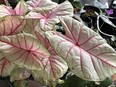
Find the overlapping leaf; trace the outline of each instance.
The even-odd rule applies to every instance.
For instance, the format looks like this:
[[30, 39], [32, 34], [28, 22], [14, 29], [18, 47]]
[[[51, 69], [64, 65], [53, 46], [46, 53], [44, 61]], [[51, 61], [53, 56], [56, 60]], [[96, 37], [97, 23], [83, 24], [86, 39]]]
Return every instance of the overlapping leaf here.
[[26, 23], [26, 20], [24, 20], [17, 16], [7, 16], [5, 17], [4, 17], [2, 21], [0, 23], [0, 36], [9, 35], [15, 34], [20, 32], [24, 27]]
[[56, 84], [60, 77], [61, 77], [66, 73], [67, 69], [68, 69], [67, 64], [62, 58], [56, 55], [52, 55], [52, 57], [51, 55], [45, 63], [45, 66], [43, 70], [39, 71], [33, 71], [32, 74], [35, 80], [41, 83], [41, 84], [48, 85], [53, 85], [55, 82]]
[[62, 17], [62, 23], [65, 29], [66, 33], [66, 37], [67, 37], [72, 40], [71, 41], [67, 39], [61, 37], [51, 32], [46, 32], [47, 37], [49, 40], [52, 46], [60, 56], [64, 58], [67, 62], [69, 67], [77, 76], [82, 78], [86, 80], [97, 81], [103, 80], [107, 77], [111, 76], [112, 75], [116, 72], [116, 54], [115, 50], [106, 43], [106, 41], [95, 32], [90, 29], [72, 18], [68, 17], [64, 17], [63, 19]]
[[43, 36], [45, 35], [41, 35], [40, 32], [34, 31], [35, 26], [37, 23], [37, 21], [32, 20], [28, 20], [28, 24], [25, 31], [26, 32], [30, 33], [30, 32], [38, 38], [38, 40], [40, 40], [42, 44], [46, 47], [50, 54], [50, 57], [46, 58], [45, 60], [43, 59], [42, 61], [44, 65], [44, 69], [40, 70], [32, 71], [32, 74], [35, 80], [45, 85], [45, 84], [47, 85], [51, 85], [53, 81], [54, 82], [58, 80], [58, 79], [64, 75], [64, 73], [66, 73], [68, 66], [67, 68], [67, 64], [60, 56], [56, 55], [55, 51], [53, 50], [51, 46], [46, 37]]
[[4, 76], [9, 76], [14, 66], [11, 62], [4, 58], [1, 60], [0, 61], [0, 76], [6, 77]]
[[27, 1], [26, 3], [28, 7], [29, 10], [32, 11], [42, 11], [45, 10], [43, 11], [53, 9], [56, 5], [57, 7], [57, 3], [53, 2], [50, 0], [30, 0], [32, 1]]
[[16, 80], [23, 80], [29, 78], [31, 74], [31, 71], [26, 69], [27, 68], [19, 67], [15, 66], [10, 75], [10, 81], [12, 82]]
[[[36, 25], [38, 24], [39, 20], [37, 19], [27, 19], [26, 22], [25, 29], [24, 27], [23, 32], [30, 33], [30, 34], [34, 34]], [[39, 28], [39, 27], [38, 26], [38, 28]]]
[[15, 10], [16, 15], [21, 15], [19, 16], [24, 15], [25, 15], [27, 11], [27, 6], [24, 0], [23, 0], [19, 1], [19, 2], [14, 10]]
[[39, 70], [43, 69], [43, 65], [44, 65], [42, 61], [44, 58], [44, 60], [50, 56], [50, 55], [46, 48], [32, 35], [26, 33], [22, 33], [24, 34], [20, 34], [11, 36], [6, 36], [0, 37], [0, 49], [7, 59], [13, 63], [19, 66], [26, 67], [28, 69], [35, 70]]
[[37, 29], [38, 27], [38, 26], [45, 30], [49, 30], [53, 29], [53, 28], [56, 22], [57, 24], [59, 21], [58, 17], [61, 16], [73, 16], [73, 8], [71, 4], [69, 3], [71, 2], [66, 1], [65, 2], [55, 7], [54, 9], [46, 11], [39, 13], [34, 12], [30, 12], [24, 17], [26, 18], [30, 18], [39, 19], [40, 21], [38, 24]]
[[0, 11], [0, 18], [11, 15], [16, 15], [21, 16], [26, 14], [27, 10], [27, 6], [25, 2], [23, 1], [25, 0], [21, 0], [21, 2], [20, 0], [15, 9], [12, 9], [12, 7], [4, 5], [0, 5], [0, 9], [3, 9], [1, 10]]

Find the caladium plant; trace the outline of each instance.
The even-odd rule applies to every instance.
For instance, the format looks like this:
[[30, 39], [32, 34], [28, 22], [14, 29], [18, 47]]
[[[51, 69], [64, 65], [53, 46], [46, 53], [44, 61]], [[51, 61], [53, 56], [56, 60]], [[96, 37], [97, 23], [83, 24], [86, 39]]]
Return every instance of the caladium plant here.
[[[116, 53], [114, 49], [108, 45], [104, 39], [98, 34], [73, 18], [73, 8], [70, 2], [66, 1], [60, 4], [55, 3], [50, 0], [31, 0], [26, 2], [23, 0], [21, 0], [13, 10], [12, 7], [4, 5], [0, 5], [0, 8], [5, 9], [0, 11], [0, 67], [0, 76], [4, 77], [6, 76], [10, 76], [10, 80], [12, 81], [23, 80], [28, 78], [32, 76], [34, 80], [44, 85], [55, 87], [59, 82], [59, 80], [67, 71], [69, 69], [77, 76], [83, 79], [93, 81], [101, 81], [108, 77], [109, 77], [116, 73]], [[56, 27], [56, 23], [58, 23], [61, 22], [62, 26], [63, 27], [66, 34], [61, 34], [59, 31], [58, 33]]]
[[[69, 39], [63, 38], [54, 33], [50, 32], [46, 32], [47, 38], [49, 39], [50, 43], [55, 43], [51, 45], [56, 51], [67, 63], [69, 67], [75, 74], [76, 75], [86, 80], [94, 81], [98, 81], [106, 79], [105, 78], [110, 76], [116, 72], [115, 69], [116, 68], [115, 61], [114, 62], [116, 54], [115, 50], [108, 45], [105, 40], [100, 37], [99, 34], [98, 34], [82, 24], [75, 20], [71, 18], [65, 17], [61, 19], [61, 21], [66, 31], [66, 35], [65, 36]], [[77, 27], [78, 25], [78, 29]]]

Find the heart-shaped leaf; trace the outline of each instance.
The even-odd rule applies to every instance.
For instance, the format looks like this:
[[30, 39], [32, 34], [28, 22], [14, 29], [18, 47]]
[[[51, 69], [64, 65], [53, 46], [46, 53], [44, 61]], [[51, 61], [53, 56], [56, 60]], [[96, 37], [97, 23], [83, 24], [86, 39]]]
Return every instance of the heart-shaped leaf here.
[[69, 67], [77, 76], [82, 78], [86, 80], [98, 81], [103, 80], [107, 77], [111, 76], [112, 75], [116, 72], [116, 53], [114, 49], [108, 45], [104, 39], [98, 34], [92, 30], [85, 26], [81, 23], [77, 21], [72, 18], [68, 17], [64, 17], [63, 19], [62, 17], [62, 22], [64, 29], [65, 27], [66, 35], [67, 37], [73, 41], [70, 41], [66, 39], [54, 34], [55, 33], [49, 32], [51, 31], [46, 32], [46, 36], [49, 40], [52, 46], [59, 55], [66, 60]]
[[0, 49], [7, 59], [13, 63], [19, 66], [26, 67], [28, 69], [35, 70], [39, 70], [43, 69], [43, 63], [42, 61], [45, 57], [45, 59], [49, 57], [50, 55], [50, 54], [44, 46], [40, 43], [36, 37], [30, 34], [24, 33], [19, 34], [10, 36], [6, 36], [0, 37]]
[[15, 10], [16, 15], [21, 15], [19, 16], [24, 15], [25, 15], [27, 11], [27, 6], [24, 0], [23, 0], [19, 1], [19, 2], [14, 10]]
[[1, 60], [0, 61], [0, 76], [5, 77], [5, 76], [9, 76], [14, 66], [11, 62], [4, 58]]
[[26, 3], [28, 7], [29, 10], [32, 11], [42, 11], [45, 10], [43, 11], [53, 9], [56, 5], [57, 7], [57, 3], [53, 2], [50, 0], [30, 0], [32, 1], [27, 1]]
[[[46, 11], [39, 13], [34, 12], [30, 12], [24, 17], [27, 18], [35, 18], [33, 19], [37, 18], [35, 19], [40, 19], [40, 21], [37, 26], [38, 29], [38, 26], [45, 30], [49, 30], [53, 29], [53, 28], [56, 22], [57, 24], [59, 21], [58, 17], [61, 16], [73, 16], [73, 8], [70, 2], [66, 1], [64, 3], [60, 4], [53, 9], [51, 10]], [[37, 28], [36, 30], [38, 30]]]
[[15, 66], [10, 75], [10, 81], [12, 82], [16, 80], [23, 80], [27, 78], [29, 78], [30, 74], [31, 76], [31, 71], [26, 69], [27, 68], [19, 67]]
[[26, 23], [26, 20], [19, 18], [21, 17], [15, 16], [8, 16], [4, 17], [2, 21], [0, 23], [0, 36], [9, 35], [15, 34], [20, 32], [24, 27]]

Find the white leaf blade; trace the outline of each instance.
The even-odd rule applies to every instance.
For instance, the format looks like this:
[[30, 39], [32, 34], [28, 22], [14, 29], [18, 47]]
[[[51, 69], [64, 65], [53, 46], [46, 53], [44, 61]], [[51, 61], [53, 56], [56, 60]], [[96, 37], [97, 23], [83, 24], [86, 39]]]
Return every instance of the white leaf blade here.
[[13, 7], [2, 5], [0, 5], [0, 9], [3, 9], [1, 10], [0, 11], [0, 18], [10, 15], [15, 15], [15, 11], [11, 8]]
[[28, 69], [35, 70], [39, 70], [43, 69], [43, 64], [42, 60], [45, 58], [50, 56], [49, 52], [45, 48], [33, 35], [28, 34], [24, 33], [25, 34], [21, 34], [10, 36], [8, 36], [0, 37], [0, 48], [3, 54], [4, 54], [7, 59], [13, 63], [14, 63], [19, 66], [26, 67]]
[[[59, 55], [66, 60], [67, 63], [71, 70], [79, 77], [86, 80], [95, 81], [99, 81], [103, 80], [108, 77], [112, 75], [116, 72], [116, 53], [113, 48], [112, 48], [107, 44], [105, 40], [102, 39], [99, 35], [88, 28], [84, 26], [82, 27], [81, 28], [82, 24], [76, 21], [71, 18], [66, 17], [66, 19], [64, 16], [64, 28], [66, 28], [66, 32], [68, 32], [69, 33], [65, 35], [70, 39], [74, 41], [72, 42], [71, 40], [71, 42], [66, 39], [59, 36], [54, 33], [50, 32], [46, 32], [46, 36], [49, 40], [52, 46]], [[92, 38], [90, 37], [93, 36]], [[73, 37], [70, 37], [71, 36]]]
[[53, 2], [50, 0], [30, 0], [32, 1], [27, 1], [26, 3], [27, 5], [29, 10], [32, 11], [39, 11], [37, 12], [41, 11], [40, 12], [44, 10], [44, 11], [47, 10], [53, 9], [56, 5], [57, 7], [57, 3]]
[[[52, 30], [55, 24], [59, 22], [60, 22], [59, 19], [59, 17], [64, 16], [73, 16], [73, 8], [70, 2], [66, 1], [64, 3], [60, 4], [53, 9], [47, 11], [39, 12], [41, 13], [35, 12], [30, 12], [24, 17], [27, 18], [35, 18], [33, 19], [37, 18], [41, 21], [40, 22], [38, 25], [44, 30]], [[37, 30], [36, 28], [35, 30]]]
[[0, 23], [0, 36], [5, 36], [12, 35], [18, 33], [25, 27], [26, 21], [26, 20], [19, 18], [21, 17], [15, 16], [8, 16], [4, 17], [4, 18]]

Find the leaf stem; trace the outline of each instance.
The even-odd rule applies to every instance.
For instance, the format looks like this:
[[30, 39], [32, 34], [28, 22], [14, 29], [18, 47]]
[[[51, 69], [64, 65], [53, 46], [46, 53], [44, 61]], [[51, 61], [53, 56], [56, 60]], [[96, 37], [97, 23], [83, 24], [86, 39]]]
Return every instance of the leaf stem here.
[[7, 83], [8, 83], [10, 87], [13, 87], [10, 82], [9, 82], [7, 78], [5, 78]]
[[7, 1], [9, 0], [4, 0], [5, 4], [8, 6], [10, 6], [9, 2]]
[[112, 7], [114, 0], [112, 0], [110, 4], [109, 8], [113, 8]]

